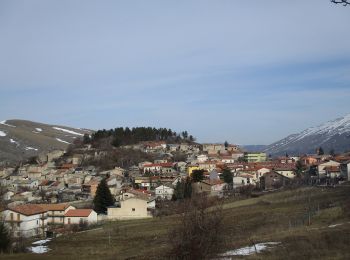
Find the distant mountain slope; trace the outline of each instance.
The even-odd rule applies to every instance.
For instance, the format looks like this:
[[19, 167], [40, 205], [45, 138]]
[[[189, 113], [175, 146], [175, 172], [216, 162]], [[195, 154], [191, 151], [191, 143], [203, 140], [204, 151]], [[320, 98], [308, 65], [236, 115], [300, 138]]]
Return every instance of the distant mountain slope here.
[[350, 114], [346, 115], [346, 116], [327, 122], [315, 127], [311, 127], [297, 134], [293, 134], [283, 139], [268, 146], [264, 151], [268, 153], [274, 155], [285, 154], [285, 153], [297, 155], [298, 154], [311, 153], [315, 153], [316, 148], [321, 146], [325, 152], [329, 152], [332, 148], [337, 152], [342, 152], [350, 150]]
[[70, 127], [55, 125], [51, 125], [40, 123], [23, 120], [7, 120], [0, 122], [0, 162], [6, 161], [11, 162], [19, 161], [32, 156], [37, 155], [43, 152], [46, 152], [57, 149], [65, 149], [69, 144], [73, 142], [75, 138], [81, 137], [86, 133], [91, 134], [92, 131], [84, 129], [77, 129]]
[[249, 152], [261, 152], [265, 150], [267, 146], [268, 145], [242, 145], [239, 147], [243, 148], [244, 151]]

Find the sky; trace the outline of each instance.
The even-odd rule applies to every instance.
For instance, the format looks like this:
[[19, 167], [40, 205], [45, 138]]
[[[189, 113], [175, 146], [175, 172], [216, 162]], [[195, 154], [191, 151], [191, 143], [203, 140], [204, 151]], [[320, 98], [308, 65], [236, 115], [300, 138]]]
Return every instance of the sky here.
[[155, 0], [139, 1], [129, 0], [125, 1], [31, 0], [0, 0], [0, 120], [11, 119], [23, 119], [46, 123], [93, 129], [112, 128], [123, 126], [149, 126], [170, 128], [178, 132], [186, 130], [201, 142], [228, 142], [239, 144], [269, 144], [291, 134], [350, 113], [350, 6], [334, 5], [328, 0], [295, 0], [291, 1], [271, 0], [252, 0], [248, 1], [230, 0], [185, 0], [173, 1]]

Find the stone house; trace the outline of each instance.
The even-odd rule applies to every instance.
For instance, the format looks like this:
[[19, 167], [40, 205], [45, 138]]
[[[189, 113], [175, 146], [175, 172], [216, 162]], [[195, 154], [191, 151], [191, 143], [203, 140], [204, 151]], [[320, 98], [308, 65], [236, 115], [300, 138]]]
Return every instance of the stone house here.
[[265, 173], [264, 176], [260, 178], [260, 187], [266, 190], [277, 189], [284, 186], [290, 182], [290, 179], [274, 171], [270, 171], [272, 172]]

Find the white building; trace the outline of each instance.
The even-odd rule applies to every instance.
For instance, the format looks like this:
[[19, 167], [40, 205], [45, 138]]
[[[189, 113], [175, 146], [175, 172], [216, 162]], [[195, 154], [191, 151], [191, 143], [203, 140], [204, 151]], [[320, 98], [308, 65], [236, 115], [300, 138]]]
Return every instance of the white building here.
[[172, 197], [174, 193], [174, 189], [170, 187], [164, 186], [166, 185], [162, 185], [156, 188], [155, 189], [155, 194], [156, 198], [171, 200]]
[[107, 209], [107, 213], [108, 219], [112, 220], [115, 219], [121, 220], [134, 219], [138, 219], [151, 217], [148, 213], [147, 209], [148, 205], [148, 200], [140, 197], [141, 198], [135, 197], [133, 197], [128, 199], [122, 200], [120, 202], [120, 207], [110, 207]]
[[247, 185], [256, 185], [255, 176], [251, 174], [241, 173], [243, 174], [239, 174], [233, 177], [233, 187], [236, 188]]
[[43, 208], [38, 205], [34, 204], [28, 204], [24, 205], [21, 205], [8, 209], [4, 211], [2, 216], [5, 223], [8, 227], [14, 237], [24, 236], [25, 237], [44, 236], [47, 229], [47, 211]]
[[197, 161], [200, 162], [205, 162], [209, 160], [208, 156], [204, 154], [200, 155], [197, 156]]
[[318, 174], [319, 178], [326, 177], [326, 170], [325, 168], [329, 166], [333, 166], [340, 167], [340, 163], [336, 162], [337, 161], [330, 160], [330, 161], [323, 163], [319, 164], [318, 167]]
[[69, 209], [64, 215], [64, 224], [67, 225], [74, 224], [78, 224], [83, 222], [88, 224], [92, 224], [97, 222], [97, 214], [94, 210], [90, 209]]
[[59, 224], [63, 225], [64, 223], [65, 212], [66, 214], [70, 209], [75, 209], [75, 207], [71, 206], [67, 203], [62, 203], [58, 204], [37, 204], [41, 207], [47, 211], [47, 218], [48, 216], [47, 223], [50, 224]]

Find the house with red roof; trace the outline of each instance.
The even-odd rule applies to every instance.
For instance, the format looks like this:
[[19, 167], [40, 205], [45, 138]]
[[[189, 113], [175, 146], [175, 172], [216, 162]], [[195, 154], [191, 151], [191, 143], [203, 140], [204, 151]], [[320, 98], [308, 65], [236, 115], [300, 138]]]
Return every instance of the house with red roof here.
[[9, 229], [11, 233], [14, 237], [18, 237], [22, 236], [24, 237], [45, 236], [45, 232], [47, 231], [47, 210], [39, 205], [33, 204], [27, 204], [23, 205], [19, 205], [14, 207], [9, 208], [1, 213], [5, 224]]
[[64, 224], [67, 225], [83, 223], [92, 224], [97, 222], [97, 213], [92, 209], [69, 209], [64, 215]]
[[226, 183], [219, 179], [215, 180], [206, 179], [199, 182], [195, 183], [192, 184], [192, 188], [195, 193], [206, 193], [211, 196], [222, 196], [224, 190], [227, 185]]

